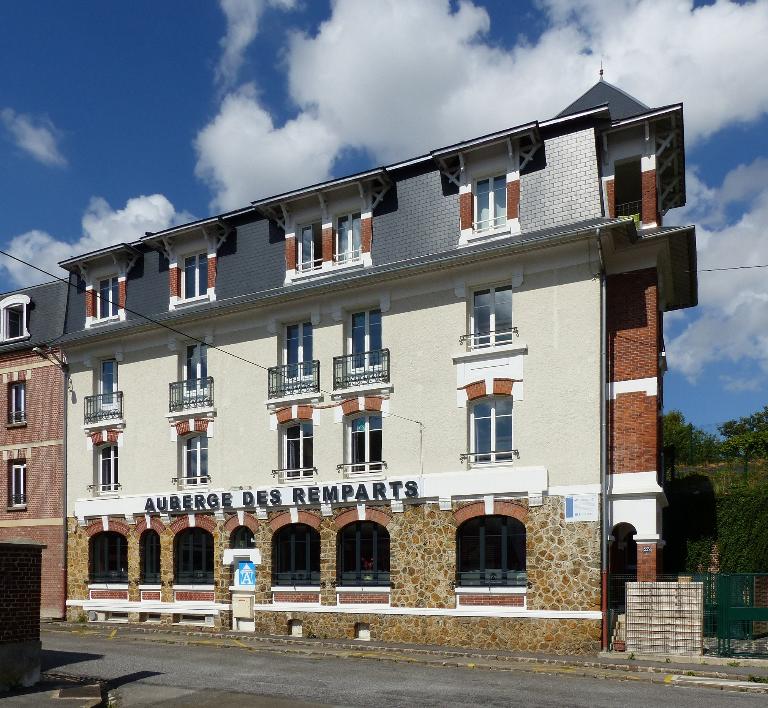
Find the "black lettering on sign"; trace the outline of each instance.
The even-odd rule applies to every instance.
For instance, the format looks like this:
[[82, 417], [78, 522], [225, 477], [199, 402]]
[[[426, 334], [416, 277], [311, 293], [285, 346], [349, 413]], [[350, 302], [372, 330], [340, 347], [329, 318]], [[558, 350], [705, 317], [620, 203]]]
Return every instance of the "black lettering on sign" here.
[[202, 494], [194, 494], [194, 505], [196, 510], [205, 510], [205, 496]]
[[270, 492], [270, 504], [274, 506], [278, 506], [282, 504], [282, 500], [281, 493], [279, 489], [271, 489]]
[[293, 502], [296, 504], [306, 504], [305, 495], [304, 489], [300, 487], [294, 487], [293, 490]]
[[416, 498], [418, 495], [418, 486], [416, 481], [406, 481], [405, 486], [405, 496], [408, 498]]
[[352, 485], [346, 484], [342, 484], [341, 491], [342, 501], [348, 501], [354, 494], [354, 489]]
[[182, 505], [183, 509], [191, 511], [193, 507], [192, 506], [192, 495], [186, 494], [182, 496]]
[[207, 502], [208, 506], [212, 509], [216, 509], [219, 507], [219, 503], [218, 494], [212, 493], [207, 496]]
[[268, 495], [266, 490], [258, 490], [256, 493], [257, 506], [263, 507], [267, 505], [268, 501]]
[[152, 498], [147, 498], [147, 500], [145, 506], [145, 512], [153, 512], [155, 511], [155, 507]]
[[166, 497], [156, 497], [156, 507], [158, 512], [163, 512], [167, 511], [168, 505], [168, 501]]
[[232, 494], [225, 491], [222, 495], [222, 506], [226, 508], [232, 508]]
[[365, 501], [369, 500], [369, 495], [368, 495], [366, 487], [364, 483], [360, 483], [358, 487], [357, 491], [355, 495], [355, 501]]
[[312, 486], [307, 489], [309, 503], [314, 504], [320, 504], [320, 487]]
[[250, 507], [254, 506], [254, 496], [252, 492], [248, 491], [244, 491], [242, 499], [243, 499], [243, 506]]
[[375, 500], [379, 500], [386, 501], [387, 498], [386, 493], [386, 484], [382, 482], [376, 482], [372, 484], [373, 498]]
[[339, 501], [338, 492], [338, 488], [335, 486], [324, 486], [322, 489], [322, 495], [323, 503], [330, 503]]
[[396, 500], [400, 498], [400, 490], [404, 484], [400, 481], [394, 481], [389, 483], [392, 490], [393, 496]]
[[174, 495], [170, 497], [170, 511], [181, 511], [181, 505], [179, 497]]

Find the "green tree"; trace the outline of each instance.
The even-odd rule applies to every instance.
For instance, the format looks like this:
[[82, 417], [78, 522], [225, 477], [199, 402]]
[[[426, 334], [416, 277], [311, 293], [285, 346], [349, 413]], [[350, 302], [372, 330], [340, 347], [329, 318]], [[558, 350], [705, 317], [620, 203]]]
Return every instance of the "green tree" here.
[[768, 457], [768, 405], [761, 410], [745, 417], [723, 423], [718, 428], [723, 438], [722, 448], [725, 455], [738, 458], [746, 462], [755, 459]]
[[673, 410], [663, 415], [663, 444], [666, 450], [671, 450], [676, 465], [691, 465], [704, 462], [712, 462], [717, 460], [721, 457], [720, 442], [717, 437], [687, 422], [682, 412], [678, 410]]

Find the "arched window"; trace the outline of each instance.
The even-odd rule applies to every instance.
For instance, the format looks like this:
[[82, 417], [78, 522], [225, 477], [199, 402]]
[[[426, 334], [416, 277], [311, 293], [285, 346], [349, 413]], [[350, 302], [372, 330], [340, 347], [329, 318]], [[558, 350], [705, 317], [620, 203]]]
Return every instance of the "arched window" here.
[[103, 583], [114, 582], [123, 583], [128, 581], [127, 554], [127, 545], [125, 537], [115, 532], [102, 532], [95, 535], [91, 541], [90, 566], [90, 583]]
[[232, 533], [230, 537], [230, 547], [234, 549], [250, 549], [256, 547], [254, 534], [251, 529], [245, 526], [238, 526]]
[[140, 539], [140, 579], [142, 583], [151, 584], [160, 584], [160, 538], [158, 533], [153, 530], [147, 530], [142, 535]]
[[274, 534], [273, 543], [273, 585], [319, 585], [320, 579], [320, 535], [316, 530], [306, 524], [290, 524], [281, 528]]
[[382, 585], [390, 585], [390, 537], [386, 528], [378, 523], [366, 521], [359, 521], [347, 525], [338, 533], [337, 556], [338, 583], [343, 586]]
[[202, 528], [196, 527], [183, 530], [175, 538], [175, 582], [182, 584], [210, 584], [214, 583], [213, 558], [213, 538], [211, 534]]
[[29, 296], [22, 294], [14, 294], [0, 300], [0, 341], [11, 341], [24, 338], [29, 337], [28, 324], [28, 307], [31, 302]]
[[526, 527], [519, 521], [512, 517], [494, 515], [473, 518], [461, 525], [457, 532], [458, 582], [459, 586], [526, 586]]

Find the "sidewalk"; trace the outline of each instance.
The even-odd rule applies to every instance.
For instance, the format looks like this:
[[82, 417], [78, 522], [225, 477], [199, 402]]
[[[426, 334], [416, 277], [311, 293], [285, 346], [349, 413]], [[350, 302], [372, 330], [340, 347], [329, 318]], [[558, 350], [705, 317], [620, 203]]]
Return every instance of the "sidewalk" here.
[[638, 678], [667, 683], [689, 683], [693, 681], [721, 681], [744, 684], [733, 689], [768, 693], [768, 660], [734, 660], [711, 657], [656, 656], [639, 658], [624, 654], [604, 653], [588, 655], [568, 655], [459, 648], [433, 645], [404, 644], [340, 639], [316, 639], [285, 636], [268, 636], [229, 631], [209, 631], [177, 626], [140, 626], [114, 623], [80, 624], [62, 622], [43, 625], [44, 632], [68, 632], [83, 635], [118, 637], [123, 640], [157, 642], [180, 645], [202, 645], [233, 649], [314, 656], [354, 658], [496, 670], [561, 671], [605, 678]]

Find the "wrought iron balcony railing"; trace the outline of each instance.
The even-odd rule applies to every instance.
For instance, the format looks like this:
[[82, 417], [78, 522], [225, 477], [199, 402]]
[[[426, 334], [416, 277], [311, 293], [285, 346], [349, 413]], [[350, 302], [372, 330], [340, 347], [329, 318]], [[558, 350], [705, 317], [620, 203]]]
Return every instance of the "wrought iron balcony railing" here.
[[319, 392], [320, 388], [320, 364], [318, 360], [270, 367], [268, 371], [268, 395], [270, 399], [284, 397], [306, 393]]
[[637, 222], [640, 221], [642, 209], [642, 200], [636, 200], [617, 204], [615, 206], [615, 214], [617, 218], [623, 218], [632, 219]]
[[390, 571], [362, 570], [356, 571], [340, 572], [337, 581], [337, 587], [354, 586], [390, 586]]
[[207, 484], [211, 482], [211, 476], [207, 474], [202, 474], [200, 475], [196, 475], [184, 477], [175, 477], [171, 479], [172, 483], [177, 484], [183, 488], [192, 488]]
[[380, 382], [388, 383], [390, 379], [390, 354], [389, 349], [380, 349], [366, 352], [356, 353], [334, 357], [334, 374], [333, 389], [343, 389]]
[[343, 472], [346, 478], [351, 478], [379, 473], [383, 471], [387, 468], [387, 462], [379, 460], [371, 461], [343, 463], [337, 465], [337, 472]]
[[97, 394], [99, 395], [86, 396], [84, 400], [85, 412], [84, 419], [86, 424], [97, 423], [104, 421], [119, 419], [123, 417], [123, 391], [116, 391], [116, 392]]
[[519, 452], [516, 448], [511, 450], [472, 452], [463, 453], [459, 455], [460, 462], [469, 461], [474, 464], [486, 464], [502, 462], [509, 462], [520, 457]]
[[9, 496], [9, 506], [15, 507], [16, 506], [25, 506], [27, 502], [25, 494], [13, 494]]
[[456, 585], [462, 587], [492, 587], [496, 586], [517, 587], [527, 587], [527, 575], [526, 571], [521, 571], [494, 569], [488, 569], [483, 571], [457, 572], [456, 581]]
[[9, 410], [8, 413], [8, 417], [7, 421], [8, 425], [20, 425], [26, 422], [26, 414], [25, 410]]
[[284, 468], [272, 470], [272, 475], [277, 477], [279, 483], [285, 483], [299, 480], [310, 479], [317, 475], [317, 467], [306, 467], [304, 468]]
[[469, 333], [459, 336], [459, 345], [466, 345], [468, 350], [472, 350], [511, 343], [519, 334], [517, 327], [509, 327], [496, 330], [481, 331]]
[[94, 492], [98, 494], [106, 494], [118, 492], [123, 486], [119, 483], [110, 483], [108, 484], [104, 484], [88, 485], [87, 488], [89, 492]]
[[214, 383], [213, 376], [199, 379], [190, 379], [169, 384], [169, 412], [176, 412], [190, 409], [208, 408], [213, 406], [214, 396]]

